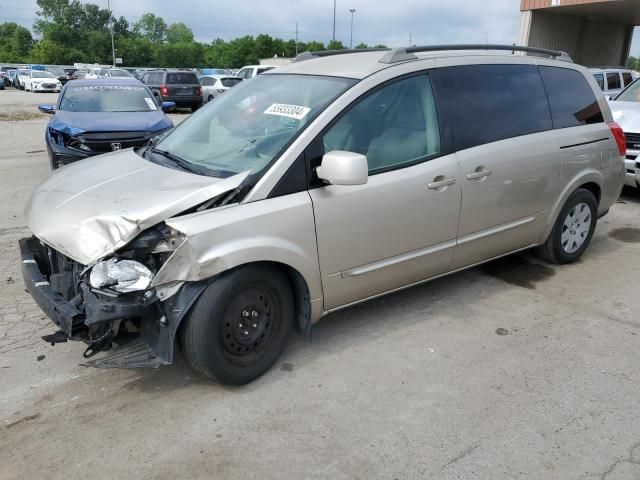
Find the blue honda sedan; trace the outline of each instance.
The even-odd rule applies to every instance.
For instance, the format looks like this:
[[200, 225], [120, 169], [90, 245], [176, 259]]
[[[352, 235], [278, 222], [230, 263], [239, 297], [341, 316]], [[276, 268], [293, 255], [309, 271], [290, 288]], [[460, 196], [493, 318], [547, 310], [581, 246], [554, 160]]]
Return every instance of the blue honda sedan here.
[[160, 104], [146, 85], [135, 79], [121, 79], [74, 80], [65, 85], [59, 95], [56, 106], [45, 104], [38, 106], [39, 111], [53, 115], [47, 126], [45, 137], [52, 170], [84, 158], [128, 148], [142, 146], [152, 138], [173, 128], [173, 122], [163, 113], [176, 107], [173, 102], [164, 102]]

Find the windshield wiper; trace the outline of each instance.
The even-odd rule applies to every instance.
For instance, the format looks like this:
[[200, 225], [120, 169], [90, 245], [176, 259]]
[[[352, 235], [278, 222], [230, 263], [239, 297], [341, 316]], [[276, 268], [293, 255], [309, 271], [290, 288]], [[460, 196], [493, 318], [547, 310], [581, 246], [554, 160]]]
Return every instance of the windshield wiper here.
[[235, 173], [222, 170], [212, 169], [207, 167], [194, 164], [168, 151], [156, 148], [152, 148], [148, 151], [159, 155], [173, 162], [184, 170], [201, 175], [225, 178], [234, 174]]
[[183, 169], [189, 171], [193, 173], [202, 174], [204, 173], [202, 169], [196, 166], [176, 155], [170, 152], [160, 149], [156, 148], [152, 148], [151, 151], [153, 153], [158, 154], [171, 161], [179, 166]]

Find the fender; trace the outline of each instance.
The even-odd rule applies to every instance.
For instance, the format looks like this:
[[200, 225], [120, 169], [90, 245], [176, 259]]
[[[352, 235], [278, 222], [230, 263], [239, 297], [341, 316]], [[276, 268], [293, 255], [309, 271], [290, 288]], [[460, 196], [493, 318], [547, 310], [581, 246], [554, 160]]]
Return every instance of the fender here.
[[254, 202], [232, 205], [167, 220], [165, 224], [185, 234], [185, 240], [156, 274], [153, 285], [160, 286], [184, 282], [196, 282], [212, 278], [228, 270], [251, 263], [270, 262], [281, 264], [295, 271], [306, 283], [312, 308], [311, 317], [313, 322], [322, 315], [322, 290], [315, 232], [313, 208], [307, 191]]
[[[604, 179], [602, 173], [598, 170], [594, 168], [589, 168], [580, 171], [569, 181], [565, 185], [564, 189], [560, 192], [550, 211], [542, 234], [537, 243], [540, 244], [544, 243], [551, 233], [562, 208], [571, 194], [577, 189], [583, 185], [590, 183], [597, 184], [601, 192], [604, 190]], [[598, 214], [601, 214], [602, 205], [599, 204]]]

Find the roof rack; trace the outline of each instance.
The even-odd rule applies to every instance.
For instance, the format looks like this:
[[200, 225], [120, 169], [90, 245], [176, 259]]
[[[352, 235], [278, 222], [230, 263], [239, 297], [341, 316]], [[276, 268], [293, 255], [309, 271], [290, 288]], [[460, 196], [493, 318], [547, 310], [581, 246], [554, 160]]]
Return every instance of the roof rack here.
[[460, 44], [456, 45], [441, 45], [419, 46], [406, 47], [396, 48], [388, 52], [379, 62], [388, 64], [417, 59], [418, 57], [414, 54], [420, 52], [445, 51], [476, 50], [480, 50], [484, 51], [493, 50], [510, 51], [513, 53], [517, 51], [521, 52], [532, 53], [543, 55], [569, 62], [573, 62], [572, 58], [565, 52], [532, 47], [512, 45], [490, 44]]
[[338, 50], [310, 51], [306, 51], [299, 54], [293, 61], [294, 63], [319, 57], [331, 56], [338, 55], [354, 53], [378, 52], [385, 51], [390, 51], [390, 48], [364, 48], [360, 49], [342, 49]]

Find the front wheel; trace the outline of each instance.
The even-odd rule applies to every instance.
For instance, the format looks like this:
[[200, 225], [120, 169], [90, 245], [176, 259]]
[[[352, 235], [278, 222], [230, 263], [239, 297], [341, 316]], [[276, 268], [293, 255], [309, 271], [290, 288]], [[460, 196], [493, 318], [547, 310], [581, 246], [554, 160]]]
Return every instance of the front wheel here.
[[577, 189], [567, 200], [558, 217], [548, 240], [535, 251], [542, 258], [552, 263], [565, 264], [573, 262], [579, 258], [590, 244], [597, 222], [597, 201], [593, 193], [585, 189]]
[[294, 300], [290, 283], [284, 274], [274, 267], [250, 265], [227, 272], [221, 275], [210, 284], [193, 307], [181, 327], [179, 338], [183, 354], [189, 366], [210, 378], [229, 385], [242, 385], [254, 380], [266, 372], [279, 357], [285, 345], [294, 321]]

